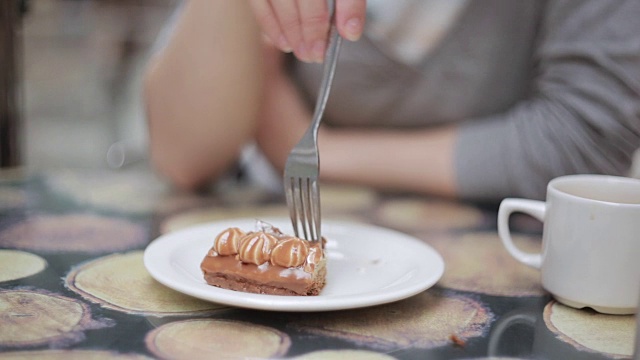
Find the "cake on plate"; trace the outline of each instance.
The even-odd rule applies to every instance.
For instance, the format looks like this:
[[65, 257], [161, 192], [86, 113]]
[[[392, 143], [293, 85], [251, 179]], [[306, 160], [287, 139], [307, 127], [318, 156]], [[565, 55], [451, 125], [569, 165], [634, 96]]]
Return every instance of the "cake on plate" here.
[[201, 269], [208, 284], [218, 287], [232, 290], [253, 293], [279, 295], [318, 295], [325, 284], [326, 269], [323, 242], [312, 242], [282, 233], [279, 229], [260, 221], [258, 225], [259, 230], [246, 232], [236, 227], [227, 228], [216, 236], [212, 246], [201, 263]]

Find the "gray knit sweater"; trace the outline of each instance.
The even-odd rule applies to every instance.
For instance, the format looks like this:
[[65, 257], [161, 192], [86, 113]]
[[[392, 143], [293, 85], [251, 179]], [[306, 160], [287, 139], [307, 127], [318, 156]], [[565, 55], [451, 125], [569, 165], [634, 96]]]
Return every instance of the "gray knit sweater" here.
[[[423, 62], [409, 65], [396, 61], [379, 46], [365, 37], [360, 42], [344, 44], [326, 114], [327, 121], [335, 125], [366, 126], [421, 127], [454, 122], [461, 124], [455, 151], [457, 185], [462, 198], [495, 201], [508, 196], [543, 199], [549, 179], [565, 174], [586, 173], [628, 174], [634, 150], [640, 148], [640, 0], [472, 0], [445, 37]], [[292, 72], [310, 100], [315, 99], [321, 66], [297, 64]]]

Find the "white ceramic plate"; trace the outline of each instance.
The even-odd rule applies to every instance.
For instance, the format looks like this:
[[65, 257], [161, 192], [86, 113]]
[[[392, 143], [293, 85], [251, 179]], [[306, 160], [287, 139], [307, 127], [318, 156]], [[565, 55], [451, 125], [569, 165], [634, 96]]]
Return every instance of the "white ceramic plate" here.
[[[255, 229], [257, 220], [244, 218], [214, 222], [179, 230], [159, 237], [148, 246], [144, 254], [144, 263], [151, 276], [161, 283], [177, 291], [202, 299], [222, 304], [247, 308], [278, 311], [325, 311], [357, 308], [392, 302], [412, 296], [433, 286], [441, 277], [444, 271], [444, 260], [433, 248], [416, 238], [396, 231], [370, 225], [349, 222], [323, 221], [322, 234], [327, 240], [326, 248], [327, 262], [327, 284], [319, 296], [283, 296], [243, 293], [207, 285], [200, 269], [200, 263], [211, 246], [216, 235], [228, 227], [238, 227], [247, 231]], [[291, 229], [290, 220], [285, 218], [262, 219], [287, 232]]]

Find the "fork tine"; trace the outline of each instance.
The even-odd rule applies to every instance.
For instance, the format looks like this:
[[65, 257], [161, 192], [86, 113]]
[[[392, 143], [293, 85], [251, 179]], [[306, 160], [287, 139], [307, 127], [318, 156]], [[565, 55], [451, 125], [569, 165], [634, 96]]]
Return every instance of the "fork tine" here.
[[307, 236], [305, 225], [305, 220], [304, 207], [302, 199], [304, 193], [301, 188], [302, 183], [300, 178], [296, 177], [291, 177], [291, 182], [292, 206], [294, 217], [292, 221], [293, 223], [295, 235], [298, 237], [305, 238], [306, 240]]
[[284, 185], [286, 200], [289, 209], [292, 226], [294, 231], [294, 235], [297, 237], [299, 236], [298, 229], [298, 220], [297, 209], [295, 205], [295, 189], [294, 182], [292, 177], [284, 177]]
[[299, 178], [299, 186], [300, 192], [299, 196], [300, 202], [299, 212], [300, 218], [300, 224], [303, 230], [305, 240], [312, 240], [311, 235], [311, 229], [310, 225], [311, 213], [310, 206], [311, 208], [311, 201], [309, 185], [309, 178]]
[[320, 214], [321, 209], [320, 202], [319, 185], [317, 180], [313, 179], [310, 182], [310, 203], [311, 205], [309, 209], [310, 210], [309, 223], [311, 235], [311, 240], [316, 241], [321, 239], [321, 230], [320, 226], [321, 212]]
[[316, 240], [315, 217], [316, 198], [313, 195], [313, 187], [314, 181], [308, 178], [302, 180], [304, 184], [302, 187], [302, 191], [304, 192], [304, 196], [302, 198], [304, 206], [303, 211], [304, 209], [305, 220], [304, 224], [305, 228], [305, 235], [308, 234], [307, 240], [311, 241]]
[[306, 178], [287, 177], [285, 179], [285, 194], [287, 203], [289, 206], [291, 221], [295, 236], [303, 238], [312, 241], [320, 240], [320, 222], [321, 216], [320, 212], [319, 187], [317, 180]]

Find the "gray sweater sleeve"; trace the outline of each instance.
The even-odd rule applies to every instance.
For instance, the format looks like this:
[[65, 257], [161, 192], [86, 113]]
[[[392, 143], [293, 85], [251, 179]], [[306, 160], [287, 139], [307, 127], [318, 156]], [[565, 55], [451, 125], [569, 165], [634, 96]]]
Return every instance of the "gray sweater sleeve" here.
[[541, 24], [535, 56], [535, 75], [530, 96], [502, 114], [469, 120], [461, 125], [455, 151], [455, 161], [458, 188], [461, 198], [488, 201], [494, 201], [510, 196], [544, 199], [547, 181], [557, 176], [574, 173], [597, 173], [627, 175], [634, 151], [640, 147], [640, 0], [554, 0], [548, 2]]

